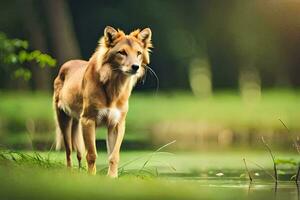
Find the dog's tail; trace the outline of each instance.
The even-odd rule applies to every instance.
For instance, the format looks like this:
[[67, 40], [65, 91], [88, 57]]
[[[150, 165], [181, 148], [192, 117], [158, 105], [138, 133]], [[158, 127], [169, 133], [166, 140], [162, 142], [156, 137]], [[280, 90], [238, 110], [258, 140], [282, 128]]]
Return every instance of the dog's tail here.
[[58, 126], [56, 126], [56, 131], [55, 144], [55, 148], [57, 151], [62, 149], [63, 145], [63, 137], [61, 132]]
[[55, 99], [55, 95], [54, 94], [53, 101], [53, 106], [55, 115], [54, 119], [55, 117], [55, 148], [56, 150], [60, 150], [63, 146], [63, 135], [60, 129], [58, 122], [57, 115], [58, 109], [59, 109], [57, 104], [54, 99]]
[[53, 103], [53, 108], [55, 115], [55, 124], [56, 128], [55, 132], [56, 132], [55, 140], [56, 146], [55, 144], [56, 150], [60, 150], [62, 148], [63, 144], [63, 136], [59, 127], [58, 122], [57, 113], [59, 109], [59, 99], [60, 93], [64, 83], [65, 75], [65, 70], [61, 69], [57, 77], [55, 78], [54, 83]]
[[76, 122], [73, 118], [72, 125], [72, 134], [71, 132], [72, 138], [72, 144], [73, 150], [77, 150], [76, 151], [81, 153], [82, 155], [85, 151], [85, 146], [81, 127], [80, 123], [77, 120]]

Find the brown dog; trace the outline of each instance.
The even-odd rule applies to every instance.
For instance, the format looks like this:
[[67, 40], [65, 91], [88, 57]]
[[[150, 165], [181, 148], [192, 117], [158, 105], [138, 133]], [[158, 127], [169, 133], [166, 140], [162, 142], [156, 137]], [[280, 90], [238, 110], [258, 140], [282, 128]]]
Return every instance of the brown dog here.
[[118, 177], [118, 171], [119, 153], [125, 130], [125, 121], [128, 108], [128, 102], [132, 89], [139, 78], [143, 77], [149, 63], [149, 53], [152, 46], [151, 39], [151, 30], [148, 28], [141, 30], [137, 30], [126, 36], [123, 31], [107, 26], [104, 31], [104, 35], [100, 40], [99, 45], [89, 61], [79, 60], [72, 60], [63, 64], [54, 82], [54, 92], [53, 101], [56, 114], [57, 124], [57, 129], [63, 137], [66, 153], [67, 166], [71, 167], [72, 163], [71, 156], [72, 148], [77, 150], [77, 156], [80, 167], [81, 165], [81, 159], [84, 152], [84, 144], [87, 151], [86, 157], [88, 166], [88, 171], [94, 175], [96, 172], [96, 164], [97, 152], [95, 144], [95, 128], [100, 125], [106, 125], [108, 130], [107, 141], [107, 146], [109, 158], [109, 164], [108, 175], [111, 177]]

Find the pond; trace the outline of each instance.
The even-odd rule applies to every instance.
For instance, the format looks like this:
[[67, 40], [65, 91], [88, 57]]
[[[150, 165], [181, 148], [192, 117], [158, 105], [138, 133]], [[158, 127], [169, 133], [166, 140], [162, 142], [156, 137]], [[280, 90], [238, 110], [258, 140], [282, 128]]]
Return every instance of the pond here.
[[[218, 197], [220, 193], [232, 197], [235, 199], [271, 199], [294, 200], [300, 200], [300, 185], [295, 183], [295, 181], [278, 181], [277, 184], [275, 182], [267, 180], [257, 180], [253, 182], [247, 181], [240, 178], [227, 178], [221, 179], [217, 178], [189, 177], [169, 177], [168, 180], [176, 182], [181, 182], [187, 184], [190, 182], [197, 184], [199, 190], [209, 191], [209, 196], [213, 198]], [[224, 197], [220, 197], [220, 199], [227, 199], [225, 196]]]

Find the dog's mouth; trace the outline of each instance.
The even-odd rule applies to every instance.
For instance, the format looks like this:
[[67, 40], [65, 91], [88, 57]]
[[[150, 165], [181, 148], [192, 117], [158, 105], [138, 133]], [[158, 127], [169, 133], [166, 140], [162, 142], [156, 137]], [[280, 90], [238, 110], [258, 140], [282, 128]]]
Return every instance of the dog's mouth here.
[[120, 70], [124, 75], [131, 76], [136, 75], [138, 71], [130, 69], [131, 70], [124, 70], [120, 69]]
[[125, 75], [130, 76], [136, 75], [138, 72], [138, 70], [134, 70], [130, 69], [131, 70], [125, 70], [120, 67], [118, 68], [113, 69], [113, 71], [116, 71]]
[[128, 70], [124, 72], [125, 74], [129, 75], [133, 75], [137, 74], [137, 71], [132, 70]]

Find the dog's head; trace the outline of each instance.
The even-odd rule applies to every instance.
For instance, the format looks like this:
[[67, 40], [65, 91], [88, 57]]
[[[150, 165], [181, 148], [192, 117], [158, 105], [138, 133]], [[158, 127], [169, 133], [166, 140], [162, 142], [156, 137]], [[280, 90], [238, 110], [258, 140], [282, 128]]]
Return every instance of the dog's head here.
[[104, 35], [100, 41], [100, 48], [103, 47], [105, 48], [105, 54], [103, 55], [102, 64], [108, 64], [111, 68], [112, 73], [119, 73], [123, 74], [127, 76], [135, 76], [139, 78], [143, 76], [150, 61], [149, 56], [150, 49], [152, 48], [151, 36], [152, 34], [150, 28], [146, 28], [142, 30], [136, 30], [127, 35], [123, 31], [114, 29], [113, 27], [107, 26], [104, 31]]

